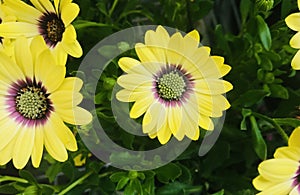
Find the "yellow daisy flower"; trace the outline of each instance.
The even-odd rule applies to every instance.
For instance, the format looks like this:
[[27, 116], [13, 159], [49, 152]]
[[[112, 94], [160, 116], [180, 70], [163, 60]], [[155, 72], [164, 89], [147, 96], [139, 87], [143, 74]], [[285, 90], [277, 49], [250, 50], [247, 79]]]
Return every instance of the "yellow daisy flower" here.
[[269, 195], [273, 194], [282, 195], [296, 195], [300, 194], [300, 141], [299, 143], [300, 135], [300, 126], [293, 131], [290, 137], [288, 142], [288, 146], [279, 148], [275, 151], [273, 159], [266, 160], [261, 163], [258, 167], [258, 171], [260, 175], [256, 177], [253, 181], [253, 185], [257, 190], [262, 191], [257, 195]]
[[142, 123], [143, 132], [147, 134], [152, 138], [157, 137], [161, 144], [165, 144], [170, 138], [173, 134], [178, 140], [182, 140], [185, 136], [196, 141], [199, 137], [199, 126], [207, 130], [214, 130], [214, 125], [210, 117], [221, 117], [224, 110], [228, 109], [230, 105], [227, 100], [222, 94], [232, 89], [232, 85], [229, 82], [219, 79], [230, 71], [231, 67], [224, 64], [224, 58], [217, 56], [210, 56], [210, 48], [206, 47], [199, 47], [199, 33], [195, 30], [183, 36], [178, 32], [170, 36], [162, 26], [158, 26], [156, 31], [148, 30], [145, 35], [145, 44], [139, 43], [134, 47], [139, 59], [139, 61], [128, 57], [124, 57], [119, 60], [119, 65], [127, 74], [120, 76], [117, 81], [120, 86], [124, 88], [117, 93], [117, 99], [124, 102], [135, 102], [130, 112], [130, 118], [137, 118], [145, 113]]
[[[4, 51], [7, 55], [12, 56], [13, 54], [14, 47], [12, 46], [14, 45], [11, 40], [11, 39], [0, 37], [0, 51]], [[16, 21], [16, 17], [8, 14], [4, 12], [3, 8], [3, 4], [1, 2], [0, 4], [0, 24], [2, 24], [8, 22], [12, 22]]]
[[0, 64], [1, 68], [0, 75], [0, 140], [0, 165], [4, 165], [12, 159], [14, 166], [18, 169], [22, 169], [27, 163], [30, 157], [34, 167], [38, 167], [41, 161], [44, 146], [50, 155], [58, 161], [63, 161], [67, 160], [68, 156], [67, 150], [73, 151], [77, 150], [77, 145], [76, 140], [72, 132], [64, 123], [80, 125], [89, 123], [92, 118], [90, 113], [77, 105], [82, 101], [82, 96], [79, 91], [83, 83], [79, 78], [73, 77], [65, 78], [66, 67], [61, 65], [56, 65], [53, 55], [47, 49], [41, 52], [37, 52], [43, 42], [43, 39], [34, 38], [29, 46], [27, 39], [23, 37], [16, 39], [14, 60], [1, 51], [0, 53]]
[[[296, 13], [293, 13], [286, 17], [285, 21], [288, 27], [293, 30], [298, 32], [291, 38], [290, 42], [290, 46], [296, 49], [299, 49], [300, 49], [300, 12]], [[298, 70], [300, 70], [300, 50], [298, 50], [294, 57], [293, 58], [291, 64], [293, 69]], [[298, 7], [300, 11], [300, 0], [298, 0]]]
[[70, 0], [54, 0], [54, 7], [50, 0], [31, 0], [31, 2], [35, 7], [31, 6], [20, 0], [4, 0], [5, 9], [17, 17], [17, 22], [9, 22], [0, 24], [0, 36], [10, 38], [16, 38], [20, 36], [31, 37], [42, 35], [47, 45], [57, 58], [57, 61], [61, 64], [65, 64], [68, 54], [74, 57], [81, 57], [82, 53], [82, 49], [77, 39], [76, 33], [75, 29], [71, 23], [77, 16], [79, 12], [79, 6]]

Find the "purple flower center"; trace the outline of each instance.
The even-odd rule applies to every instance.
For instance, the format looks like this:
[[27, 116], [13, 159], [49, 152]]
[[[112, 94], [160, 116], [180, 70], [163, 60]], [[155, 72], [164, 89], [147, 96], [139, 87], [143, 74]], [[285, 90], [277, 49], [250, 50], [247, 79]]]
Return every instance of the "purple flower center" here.
[[50, 116], [50, 112], [54, 110], [51, 100], [48, 98], [49, 94], [48, 95], [46, 88], [42, 84], [42, 82], [36, 82], [35, 78], [33, 81], [27, 77], [25, 80], [19, 80], [11, 85], [10, 89], [8, 91], [8, 95], [6, 96], [7, 104], [9, 105], [8, 109], [11, 114], [11, 116], [15, 118], [18, 122], [22, 123], [31, 124], [42, 123]]
[[65, 30], [65, 27], [63, 22], [58, 16], [56, 13], [50, 12], [52, 13], [44, 13], [44, 15], [40, 17], [38, 25], [40, 34], [44, 37], [45, 42], [51, 47], [55, 47], [57, 43], [61, 41], [62, 39], [63, 34]]

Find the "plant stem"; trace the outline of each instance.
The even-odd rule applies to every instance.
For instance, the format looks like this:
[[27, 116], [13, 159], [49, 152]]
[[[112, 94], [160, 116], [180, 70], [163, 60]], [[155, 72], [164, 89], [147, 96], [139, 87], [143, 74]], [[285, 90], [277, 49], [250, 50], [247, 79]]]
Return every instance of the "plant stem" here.
[[288, 136], [278, 123], [274, 120], [273, 119], [259, 113], [257, 113], [253, 112], [253, 114], [252, 112], [253, 116], [257, 117], [266, 121], [273, 125], [273, 126], [277, 131], [285, 142], [288, 143]]
[[17, 177], [9, 176], [4, 176], [0, 177], [0, 184], [1, 182], [10, 181], [14, 181], [22, 183], [27, 183], [29, 182], [25, 179]]
[[[95, 172], [91, 171], [87, 173], [77, 180], [71, 184], [57, 195], [63, 195], [65, 194], [75, 187], [80, 184], [86, 179], [93, 173]], [[106, 177], [107, 176], [113, 173], [114, 172], [108, 172], [104, 173], [98, 176], [100, 178]]]
[[110, 10], [109, 9], [109, 13], [108, 13], [110, 17], [111, 17], [114, 10], [118, 2], [118, 0], [114, 0], [113, 4]]
[[91, 171], [87, 173], [77, 180], [71, 184], [57, 195], [61, 195], [65, 194], [75, 187], [79, 184], [81, 183], [90, 176], [93, 172], [94, 171]]

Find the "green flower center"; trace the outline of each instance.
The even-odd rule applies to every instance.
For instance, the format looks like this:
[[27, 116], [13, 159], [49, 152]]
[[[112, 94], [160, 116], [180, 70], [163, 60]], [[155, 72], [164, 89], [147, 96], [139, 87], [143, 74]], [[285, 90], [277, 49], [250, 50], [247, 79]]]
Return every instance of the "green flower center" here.
[[183, 94], [186, 90], [186, 84], [184, 79], [182, 75], [180, 75], [177, 71], [173, 70], [173, 71], [164, 74], [158, 79], [157, 83], [158, 93], [161, 98], [167, 100], [167, 101], [178, 100], [182, 97]]
[[15, 98], [16, 105], [16, 109], [20, 114], [26, 118], [31, 119], [41, 119], [41, 118], [45, 117], [47, 111], [48, 105], [46, 94], [41, 90], [43, 89], [36, 87], [32, 86], [28, 86], [21, 89], [20, 89]]

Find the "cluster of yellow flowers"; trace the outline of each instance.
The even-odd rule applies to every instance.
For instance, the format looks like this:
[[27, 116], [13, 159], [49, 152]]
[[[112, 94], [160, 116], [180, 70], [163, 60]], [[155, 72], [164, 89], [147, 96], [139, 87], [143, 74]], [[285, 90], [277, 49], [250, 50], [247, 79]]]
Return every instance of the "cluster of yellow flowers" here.
[[[257, 190], [262, 191], [257, 195], [268, 195], [272, 194], [285, 195], [296, 195], [300, 194], [300, 127], [296, 127], [290, 136], [288, 142], [288, 146], [282, 147], [277, 148], [274, 154], [274, 158], [266, 160], [260, 163], [258, 167], [258, 171], [260, 175], [256, 177], [253, 181], [253, 185]], [[296, 13], [293, 13], [286, 17], [285, 21], [288, 27], [298, 32], [291, 38], [290, 43], [291, 47], [296, 49], [300, 49], [300, 12]], [[300, 51], [298, 50], [292, 60], [291, 64], [293, 69], [300, 70]], [[298, 0], [298, 7], [300, 11], [300, 0]]]
[[0, 40], [1, 44], [0, 59], [0, 140], [0, 165], [4, 165], [11, 160], [16, 168], [21, 169], [26, 165], [30, 158], [34, 167], [39, 167], [42, 158], [44, 147], [51, 156], [58, 161], [65, 161], [68, 157], [67, 150], [73, 151], [77, 150], [77, 143], [73, 133], [64, 122], [71, 124], [81, 125], [91, 122], [92, 116], [88, 111], [78, 106], [84, 97], [79, 92], [83, 84], [81, 79], [74, 77], [66, 77], [66, 68], [67, 56], [80, 57], [82, 53], [82, 49], [76, 38], [76, 32], [71, 23], [77, 16], [79, 12], [79, 6], [70, 0], [54, 0], [54, 2], [47, 0], [31, 0], [32, 6], [20, 0], [5, 0], [0, 6]]

